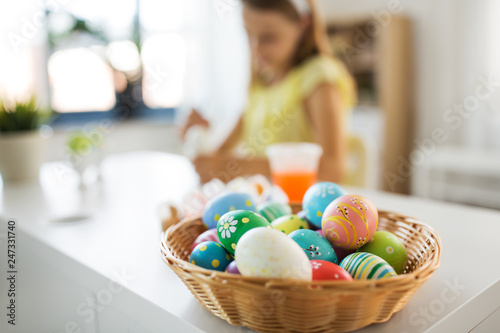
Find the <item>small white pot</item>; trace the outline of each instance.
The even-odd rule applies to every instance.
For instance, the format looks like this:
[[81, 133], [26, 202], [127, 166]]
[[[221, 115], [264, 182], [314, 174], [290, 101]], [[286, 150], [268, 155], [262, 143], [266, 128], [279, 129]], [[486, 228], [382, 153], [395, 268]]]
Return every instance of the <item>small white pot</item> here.
[[46, 155], [46, 148], [47, 140], [39, 135], [39, 131], [31, 131], [27, 132], [17, 132], [0, 135], [0, 173], [4, 182], [34, 181], [38, 179], [40, 167], [43, 162]]

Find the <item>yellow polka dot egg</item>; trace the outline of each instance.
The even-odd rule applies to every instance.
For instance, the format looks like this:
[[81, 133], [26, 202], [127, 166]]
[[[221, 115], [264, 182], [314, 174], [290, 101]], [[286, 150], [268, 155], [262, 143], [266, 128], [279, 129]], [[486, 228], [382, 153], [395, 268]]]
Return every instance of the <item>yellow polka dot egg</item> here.
[[202, 219], [203, 222], [208, 229], [216, 228], [218, 222], [222, 216], [228, 212], [237, 210], [256, 211], [256, 207], [252, 198], [249, 194], [232, 191], [224, 191], [211, 198], [206, 204], [203, 210]]
[[229, 264], [233, 259], [231, 255], [226, 251], [222, 245], [216, 242], [212, 241], [207, 241], [197, 245], [193, 250], [190, 256], [189, 261], [190, 263], [206, 269], [221, 271], [223, 272]]

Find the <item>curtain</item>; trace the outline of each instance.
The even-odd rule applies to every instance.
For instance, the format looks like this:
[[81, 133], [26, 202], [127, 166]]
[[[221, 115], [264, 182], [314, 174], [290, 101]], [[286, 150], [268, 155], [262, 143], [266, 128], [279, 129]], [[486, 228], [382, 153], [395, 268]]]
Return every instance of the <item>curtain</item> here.
[[455, 2], [456, 18], [455, 22], [456, 50], [456, 73], [454, 91], [455, 102], [463, 108], [463, 124], [457, 128], [455, 140], [457, 144], [471, 149], [482, 150], [500, 149], [500, 78], [499, 74], [500, 64], [500, 40], [498, 36], [500, 25], [498, 19], [500, 15], [500, 2], [496, 0], [461, 0]]
[[249, 69], [250, 63], [247, 39], [242, 19], [240, 2], [235, 0], [221, 0], [207, 1], [193, 0], [196, 4], [196, 12], [200, 18], [195, 32], [188, 47], [188, 71], [186, 81], [186, 97], [180, 112], [182, 118], [193, 108], [197, 108], [204, 117], [210, 121], [211, 127], [209, 134], [210, 143], [214, 147], [222, 142], [232, 129], [245, 107], [249, 77]]

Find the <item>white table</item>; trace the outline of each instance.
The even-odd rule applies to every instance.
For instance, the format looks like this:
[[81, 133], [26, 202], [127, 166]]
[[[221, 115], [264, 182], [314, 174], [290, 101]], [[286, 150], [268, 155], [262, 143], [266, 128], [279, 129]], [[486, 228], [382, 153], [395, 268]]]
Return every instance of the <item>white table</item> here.
[[[103, 165], [103, 183], [84, 192], [78, 191], [74, 175], [52, 164], [43, 167], [40, 184], [5, 185], [0, 195], [0, 217], [17, 219], [18, 296], [16, 329], [6, 325], [5, 309], [1, 314], [0, 332], [21, 332], [246, 332], [250, 330], [232, 326], [212, 315], [201, 306], [177, 277], [161, 260], [159, 254], [160, 224], [156, 215], [157, 204], [167, 200], [179, 200], [198, 181], [189, 162], [182, 157], [152, 152], [138, 152], [109, 157]], [[435, 228], [441, 235], [444, 249], [440, 267], [431, 279], [418, 290], [403, 310], [396, 314], [386, 323], [370, 326], [358, 332], [492, 332], [500, 326], [500, 282], [500, 266], [497, 261], [500, 254], [500, 212], [442, 203], [366, 190], [352, 190], [372, 199], [379, 209], [393, 210], [421, 219]], [[6, 271], [5, 245], [0, 245], [2, 274]], [[90, 217], [78, 222], [63, 222], [63, 218], [77, 215]], [[6, 301], [4, 275], [2, 275], [1, 296], [2, 310]], [[6, 223], [2, 220], [0, 234], [6, 233]]]

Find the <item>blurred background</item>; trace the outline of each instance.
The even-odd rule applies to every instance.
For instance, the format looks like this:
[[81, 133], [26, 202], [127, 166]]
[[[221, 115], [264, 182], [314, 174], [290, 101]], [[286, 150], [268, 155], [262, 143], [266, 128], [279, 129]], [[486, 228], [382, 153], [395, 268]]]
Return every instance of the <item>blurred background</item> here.
[[[21, 100], [35, 94], [43, 107], [55, 111], [42, 131], [49, 142], [44, 161], [65, 161], [60, 167], [70, 167], [74, 158], [72, 147], [80, 138], [93, 138], [92, 143], [99, 146], [101, 158], [109, 154], [138, 150], [155, 150], [190, 156], [196, 151], [214, 150], [230, 131], [244, 108], [249, 76], [248, 47], [238, 0], [25, 0], [21, 2], [0, 2], [0, 100]], [[493, 0], [388, 0], [360, 0], [353, 2], [338, 0], [319, 0], [335, 53], [347, 66], [357, 81], [359, 99], [349, 121], [351, 135], [358, 140], [349, 157], [349, 168], [358, 172], [351, 180], [352, 185], [435, 199], [500, 209], [500, 44], [496, 35], [500, 28], [500, 2]], [[192, 108], [198, 108], [214, 125], [204, 136], [203, 145], [195, 138], [183, 143], [177, 129]]]

